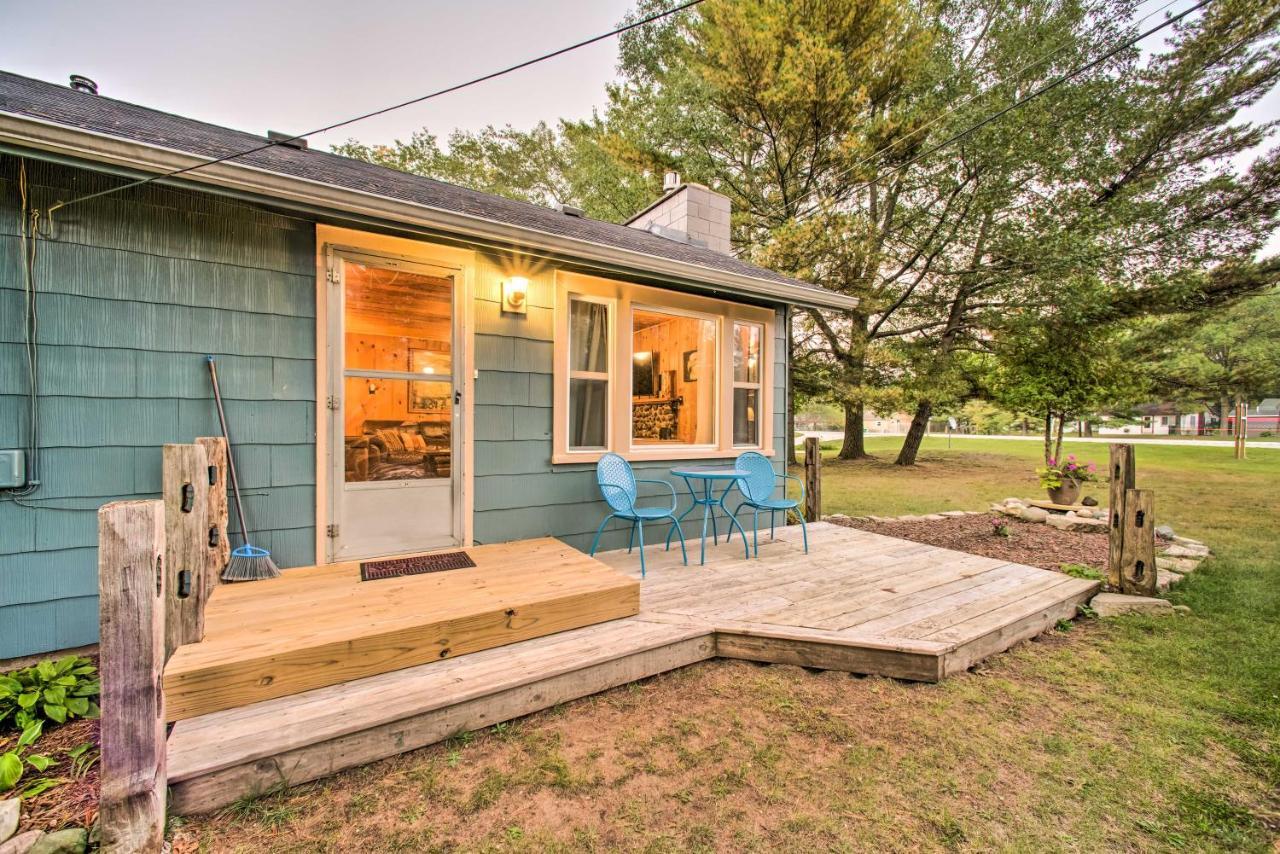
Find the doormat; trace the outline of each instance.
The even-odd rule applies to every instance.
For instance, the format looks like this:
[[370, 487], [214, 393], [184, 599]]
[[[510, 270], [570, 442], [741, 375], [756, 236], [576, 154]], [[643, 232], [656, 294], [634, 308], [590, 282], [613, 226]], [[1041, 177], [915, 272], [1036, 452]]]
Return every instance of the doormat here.
[[444, 553], [366, 562], [361, 562], [361, 581], [367, 581], [475, 567], [475, 563], [465, 551]]

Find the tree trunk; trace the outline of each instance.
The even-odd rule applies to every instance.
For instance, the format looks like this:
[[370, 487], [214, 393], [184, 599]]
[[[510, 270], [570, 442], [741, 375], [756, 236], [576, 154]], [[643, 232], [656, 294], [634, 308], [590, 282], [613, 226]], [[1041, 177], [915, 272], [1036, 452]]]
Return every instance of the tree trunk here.
[[1228, 416], [1230, 404], [1228, 397], [1224, 395], [1220, 400], [1219, 421], [1219, 431], [1221, 435], [1225, 437], [1229, 434], [1228, 420]]
[[1029, 433], [1029, 420], [1025, 417], [1022, 418], [1021, 427], [1023, 436], [1027, 436]]
[[1092, 422], [1087, 419], [1082, 422], [1082, 436], [1088, 438], [1092, 438], [1094, 434]]
[[844, 460], [865, 459], [870, 457], [865, 448], [864, 406], [862, 402], [844, 404], [844, 432], [843, 443], [837, 458]]
[[1065, 413], [1059, 413], [1057, 420], [1056, 439], [1054, 449], [1054, 460], [1061, 461], [1064, 428], [1065, 424]]
[[932, 401], [921, 401], [918, 405], [899, 453], [894, 465], [905, 466], [914, 465], [922, 442], [926, 434], [932, 411]]
[[1052, 412], [1047, 412], [1045, 417], [1043, 435], [1043, 452], [1044, 462], [1046, 466], [1051, 464], [1051, 461], [1057, 462], [1052, 455], [1052, 431], [1053, 419]]

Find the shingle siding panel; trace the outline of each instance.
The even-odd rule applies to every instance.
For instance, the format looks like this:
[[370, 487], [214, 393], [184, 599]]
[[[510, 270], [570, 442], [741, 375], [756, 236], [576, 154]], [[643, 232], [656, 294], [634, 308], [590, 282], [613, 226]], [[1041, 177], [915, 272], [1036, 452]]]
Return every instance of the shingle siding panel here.
[[[254, 540], [272, 546], [276, 562], [284, 566], [314, 563], [315, 467], [315, 327], [314, 224], [239, 203], [174, 188], [150, 187], [84, 205], [60, 221], [55, 241], [42, 245], [40, 286], [41, 490], [24, 501], [44, 508], [35, 510], [0, 501], [0, 658], [83, 644], [97, 639], [96, 508], [108, 500], [158, 496], [161, 486], [161, 444], [219, 434], [204, 355], [216, 353]], [[15, 158], [0, 155], [0, 343], [0, 445], [11, 447], [25, 440], [22, 420], [26, 407], [14, 190]], [[116, 185], [119, 181], [64, 167], [28, 162], [37, 197], [49, 200]]]

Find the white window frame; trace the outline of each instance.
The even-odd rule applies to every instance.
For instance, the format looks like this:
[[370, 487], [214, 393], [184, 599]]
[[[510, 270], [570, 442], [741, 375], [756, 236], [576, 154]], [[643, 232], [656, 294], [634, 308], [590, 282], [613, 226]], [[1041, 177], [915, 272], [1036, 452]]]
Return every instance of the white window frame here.
[[[754, 449], [759, 447], [759, 438], [763, 431], [765, 365], [763, 364], [767, 331], [763, 324], [752, 321], [736, 319], [731, 321], [731, 333], [728, 347], [730, 358], [731, 391], [729, 397], [729, 408], [730, 441], [732, 442], [735, 425], [733, 421], [735, 414], [733, 402], [733, 393], [740, 389], [753, 389], [757, 391], [757, 409], [756, 416], [757, 438], [756, 443], [733, 444], [736, 449]], [[733, 347], [737, 342], [737, 326], [754, 327], [760, 332], [760, 362], [756, 382], [738, 381], [733, 373]]]
[[[771, 309], [563, 270], [557, 270], [554, 333], [553, 434], [553, 464], [594, 463], [605, 453], [612, 452], [634, 461], [650, 461], [733, 458], [745, 450], [757, 450], [768, 456], [773, 456], [774, 374], [776, 359], [774, 334], [776, 315]], [[714, 444], [699, 445], [677, 444], [635, 444], [632, 439], [631, 373], [633, 343], [634, 311], [638, 309], [715, 321], [717, 340]], [[608, 449], [569, 449], [570, 406], [569, 297], [610, 304], [611, 355], [609, 385]], [[762, 328], [759, 428], [758, 442], [753, 445], [733, 445], [733, 371], [732, 328], [734, 323], [752, 323]]]
[[[714, 329], [716, 357], [714, 364], [707, 367], [714, 371], [712, 399], [712, 440], [708, 443], [679, 443], [675, 442], [635, 444], [633, 408], [627, 405], [627, 446], [629, 450], [643, 452], [658, 448], [677, 453], [682, 457], [688, 452], [701, 452], [718, 450], [721, 443], [721, 414], [723, 398], [722, 355], [724, 347], [724, 336], [725, 320], [724, 315], [674, 308], [664, 305], [632, 302], [628, 311], [628, 348], [633, 347], [635, 331], [634, 324], [636, 311], [665, 315], [674, 318], [685, 318], [712, 323]], [[625, 398], [629, 401], [633, 396], [634, 375], [629, 371]], [[683, 364], [676, 366], [677, 371], [683, 371]]]
[[[606, 445], [605, 449], [587, 447], [577, 448], [567, 447], [568, 452], [576, 454], [581, 453], [592, 453], [601, 454], [607, 451], [613, 432], [613, 409], [612, 402], [616, 384], [615, 369], [615, 359], [608, 358], [606, 372], [598, 372], [574, 370], [570, 367], [572, 362], [566, 359], [565, 372], [568, 378], [566, 382], [566, 403], [568, 399], [568, 391], [573, 379], [606, 380], [606, 398], [605, 441]], [[566, 323], [571, 316], [569, 305], [574, 301], [607, 306], [607, 329], [609, 353], [612, 353], [617, 341], [617, 300], [608, 298], [574, 292], [569, 292], [566, 301]], [[566, 406], [563, 416], [567, 444], [569, 437], [570, 408]], [[572, 348], [570, 326], [566, 326], [566, 346]], [[569, 358], [573, 357], [570, 351]]]

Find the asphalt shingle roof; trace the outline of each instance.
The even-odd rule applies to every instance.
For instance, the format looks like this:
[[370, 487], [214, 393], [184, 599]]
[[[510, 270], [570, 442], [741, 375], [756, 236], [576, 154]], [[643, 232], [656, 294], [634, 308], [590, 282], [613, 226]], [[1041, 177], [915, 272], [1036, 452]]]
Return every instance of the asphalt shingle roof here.
[[[321, 151], [278, 146], [234, 160], [264, 170], [436, 209], [476, 217], [559, 237], [577, 239], [708, 269], [824, 292], [821, 288], [745, 262], [727, 254], [663, 238], [641, 230], [597, 220], [569, 216], [542, 206], [516, 201]], [[81, 93], [70, 88], [0, 71], [0, 111], [213, 159], [261, 145], [267, 138], [167, 113], [99, 95]]]

